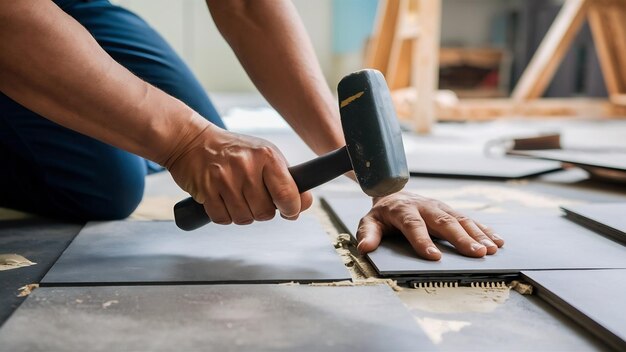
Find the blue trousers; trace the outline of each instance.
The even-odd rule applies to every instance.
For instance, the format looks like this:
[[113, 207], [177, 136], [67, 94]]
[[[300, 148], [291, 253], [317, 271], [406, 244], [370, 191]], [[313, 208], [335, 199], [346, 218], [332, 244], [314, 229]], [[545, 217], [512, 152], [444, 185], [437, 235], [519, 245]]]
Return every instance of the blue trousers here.
[[[154, 164], [139, 157], [63, 127], [40, 116], [0, 93], [0, 206], [26, 211], [40, 215], [79, 221], [121, 219], [132, 213], [142, 199], [144, 188], [144, 178]], [[188, 68], [161, 36], [139, 17], [127, 10], [111, 4], [106, 0], [81, 1], [77, 0], [56, 0], [57, 4], [68, 14], [85, 27], [110, 56], [139, 77], [182, 101], [216, 125], [225, 127], [204, 90]]]

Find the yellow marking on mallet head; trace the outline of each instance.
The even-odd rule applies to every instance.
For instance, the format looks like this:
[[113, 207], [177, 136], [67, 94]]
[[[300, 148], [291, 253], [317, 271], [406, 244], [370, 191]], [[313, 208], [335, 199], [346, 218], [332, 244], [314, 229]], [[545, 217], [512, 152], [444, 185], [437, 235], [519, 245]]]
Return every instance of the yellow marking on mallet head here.
[[341, 101], [340, 106], [340, 108], [342, 108], [348, 105], [354, 101], [355, 100], [361, 97], [364, 93], [364, 91], [359, 92]]

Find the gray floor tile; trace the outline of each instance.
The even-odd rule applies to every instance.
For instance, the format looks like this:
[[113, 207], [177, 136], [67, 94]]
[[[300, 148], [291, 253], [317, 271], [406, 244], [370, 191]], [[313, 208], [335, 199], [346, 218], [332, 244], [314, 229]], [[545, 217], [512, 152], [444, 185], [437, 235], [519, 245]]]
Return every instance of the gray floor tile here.
[[536, 287], [538, 295], [566, 315], [616, 349], [622, 351], [626, 350], [626, 304], [623, 299], [626, 295], [626, 270], [572, 270], [568, 271], [553, 271], [523, 272], [524, 277]]
[[556, 162], [509, 157], [490, 157], [486, 156], [480, 152], [445, 152], [433, 153], [429, 152], [419, 153], [417, 152], [407, 153], [407, 160], [410, 172], [412, 176], [428, 176], [451, 177], [497, 179], [516, 179], [530, 177], [558, 170], [561, 168], [560, 163]]
[[[412, 278], [463, 275], [493, 275], [516, 274], [523, 270], [578, 269], [626, 268], [626, 248], [585, 228], [556, 215], [546, 215], [521, 211], [516, 213], [506, 214], [467, 213], [472, 217], [491, 227], [507, 242], [496, 254], [482, 258], [469, 258], [461, 255], [447, 242], [437, 240], [436, 244], [443, 253], [441, 261], [429, 261], [418, 258], [406, 239], [399, 234], [384, 237], [379, 248], [367, 256], [381, 275]], [[364, 198], [334, 197], [325, 196], [324, 200], [335, 216], [347, 231], [354, 233], [360, 219], [370, 208], [370, 202]]]
[[210, 224], [193, 232], [182, 232], [170, 221], [122, 221], [94, 223], [88, 223], [41, 282], [47, 285], [150, 283], [244, 283], [302, 281], [330, 281], [348, 279], [350, 275], [336, 253], [326, 232], [312, 215], [304, 214], [296, 221], [288, 221], [278, 218], [268, 222], [259, 222], [244, 226], [225, 226]]
[[433, 346], [406, 309], [388, 286], [328, 287], [265, 285], [192, 285], [185, 286], [68, 287], [58, 288], [41, 288], [35, 291], [0, 331], [0, 346], [7, 351], [116, 351], [120, 350], [171, 351], [253, 351], [276, 350], [301, 351], [393, 351], [434, 350]]
[[0, 326], [25, 298], [18, 296], [20, 287], [29, 284], [38, 283], [80, 230], [83, 225], [36, 218], [27, 218], [29, 219], [5, 221], [0, 222], [0, 253], [6, 254], [13, 253], [19, 254], [38, 264], [6, 271], [0, 271]]
[[582, 225], [597, 231], [602, 234], [609, 236], [622, 243], [626, 244], [626, 203], [598, 203], [596, 204], [587, 204], [567, 206], [562, 208], [566, 213], [568, 218]]

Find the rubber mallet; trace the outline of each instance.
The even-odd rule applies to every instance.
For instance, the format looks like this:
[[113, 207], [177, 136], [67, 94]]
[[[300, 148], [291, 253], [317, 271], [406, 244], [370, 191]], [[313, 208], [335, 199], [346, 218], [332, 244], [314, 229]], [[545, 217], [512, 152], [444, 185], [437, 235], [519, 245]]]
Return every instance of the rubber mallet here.
[[[389, 90], [382, 74], [377, 70], [367, 69], [350, 74], [343, 78], [338, 85], [341, 122], [346, 142], [346, 146], [304, 163], [288, 168], [301, 193], [331, 180], [351, 170], [355, 172], [359, 185], [366, 194], [373, 197], [389, 195], [402, 189], [408, 180], [409, 175], [400, 127], [397, 119]], [[175, 220], [178, 227], [189, 232], [211, 222], [202, 204], [197, 203], [191, 197], [177, 203], [174, 208]]]

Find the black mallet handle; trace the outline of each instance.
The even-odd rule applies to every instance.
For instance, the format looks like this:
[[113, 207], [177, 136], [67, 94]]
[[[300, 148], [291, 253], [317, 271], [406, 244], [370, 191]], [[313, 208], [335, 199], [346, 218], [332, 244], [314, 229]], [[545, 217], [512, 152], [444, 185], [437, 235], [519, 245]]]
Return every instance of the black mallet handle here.
[[[351, 170], [352, 166], [346, 146], [319, 157], [295, 166], [289, 168], [289, 171], [293, 178], [297, 186], [300, 194], [329, 181]], [[174, 213], [176, 225], [181, 229], [187, 231], [194, 230], [208, 224], [211, 220], [206, 213], [203, 205], [189, 197], [177, 203], [174, 207]]]

